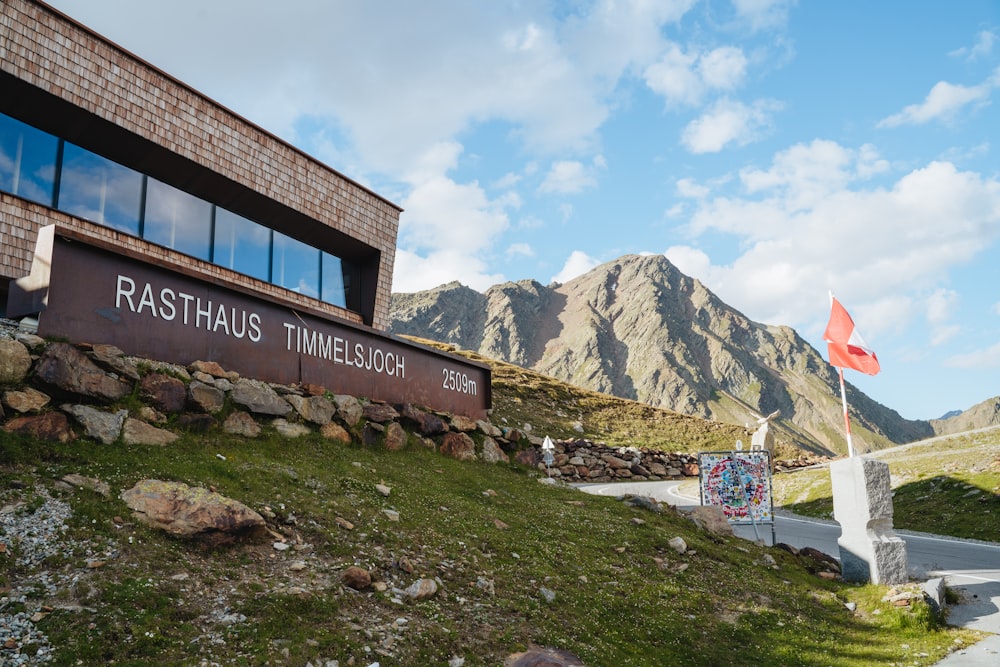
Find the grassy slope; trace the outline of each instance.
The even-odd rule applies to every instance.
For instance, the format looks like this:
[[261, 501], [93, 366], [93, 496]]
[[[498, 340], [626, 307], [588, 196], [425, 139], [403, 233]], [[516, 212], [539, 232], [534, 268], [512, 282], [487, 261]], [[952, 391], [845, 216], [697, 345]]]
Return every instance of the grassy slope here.
[[[336, 658], [341, 664], [444, 665], [453, 656], [465, 657], [465, 665], [499, 665], [506, 654], [536, 643], [578, 653], [587, 665], [823, 665], [932, 664], [960, 637], [969, 642], [973, 633], [936, 627], [922, 602], [911, 611], [880, 602], [884, 588], [851, 586], [819, 579], [789, 554], [732, 538], [712, 538], [672, 511], [656, 514], [615, 501], [538, 483], [535, 472], [514, 466], [456, 462], [414, 444], [404, 452], [333, 444], [312, 436], [290, 441], [273, 435], [255, 440], [190, 434], [166, 448], [28, 442], [2, 434], [0, 438], [0, 506], [22, 499], [21, 513], [35, 511], [49, 494], [73, 506], [65, 553], [51, 556], [41, 565], [59, 585], [54, 592], [37, 585], [26, 606], [4, 600], [2, 612], [35, 611], [41, 603], [55, 610], [37, 623], [58, 650], [54, 664], [196, 664], [201, 658], [221, 664], [301, 664]], [[132, 523], [117, 492], [148, 476], [213, 487], [256, 508], [268, 506], [278, 515], [272, 527], [303, 548], [278, 553], [269, 543], [204, 549]], [[350, 591], [338, 583], [339, 572], [356, 563], [390, 586], [386, 593]], [[419, 576], [440, 578], [443, 588], [433, 600], [397, 604], [391, 590], [405, 588]], [[102, 479], [114, 490], [110, 499], [85, 490], [63, 491], [53, 481], [70, 472]], [[35, 566], [16, 565], [20, 542], [9, 538], [0, 590], [38, 573]], [[85, 567], [92, 553], [110, 548], [117, 553], [98, 568]], [[677, 535], [694, 551], [680, 556], [667, 545]], [[246, 618], [231, 625], [216, 622], [224, 613]], [[765, 551], [777, 560], [776, 570], [761, 564]], [[353, 522], [354, 530], [337, 528], [337, 516]], [[393, 489], [388, 498], [375, 491], [380, 481]], [[382, 512], [390, 507], [401, 515], [396, 523]], [[855, 615], [843, 607], [846, 600], [859, 602]], [[403, 558], [413, 563], [412, 575], [399, 568]], [[555, 592], [555, 600], [546, 603], [542, 588]]]
[[[898, 528], [969, 538], [1000, 542], [1000, 427], [980, 432], [939, 438], [925, 442], [871, 454], [889, 464], [894, 492], [894, 525]], [[773, 488], [777, 502], [789, 510], [811, 516], [828, 517], [832, 514], [832, 496], [828, 469], [820, 468], [776, 477]]]
[[[334, 444], [315, 437], [287, 440], [269, 432], [254, 441], [218, 434], [189, 434], [167, 448], [29, 442], [0, 432], [0, 507], [22, 502], [16, 512], [33, 513], [55, 499], [73, 507], [65, 549], [32, 566], [20, 559], [28, 547], [10, 535], [0, 556], [0, 591], [34, 581], [26, 604], [0, 598], [0, 614], [55, 609], [37, 623], [58, 651], [52, 664], [193, 664], [203, 659], [221, 664], [301, 664], [335, 658], [342, 665], [445, 665], [452, 656], [465, 657], [465, 665], [499, 665], [505, 655], [535, 643], [578, 653], [587, 665], [822, 665], [933, 664], [960, 638], [969, 641], [974, 633], [936, 627], [923, 603], [908, 611], [881, 602], [884, 588], [850, 586], [820, 579], [789, 554], [739, 540], [709, 537], [672, 511], [656, 514], [607, 499], [537, 483], [537, 473], [515, 466], [456, 462], [414, 444], [403, 452]], [[748, 432], [576, 389], [506, 364], [494, 364], [494, 422], [519, 427], [529, 422], [534, 433], [688, 451], [727, 448]], [[148, 476], [214, 488], [257, 509], [270, 507], [276, 515], [271, 527], [298, 547], [279, 553], [268, 543], [205, 549], [135, 524], [117, 493]], [[338, 575], [350, 564], [368, 568], [389, 590], [357, 593], [341, 586]], [[432, 600], [399, 604], [392, 598], [419, 577], [439, 577], [443, 588]], [[98, 478], [112, 486], [110, 499], [85, 490], [67, 491], [55, 482], [68, 472]], [[693, 551], [680, 556], [667, 543], [681, 535]], [[375, 491], [379, 481], [393, 488], [388, 498]], [[765, 551], [777, 561], [777, 570], [762, 565]], [[354, 523], [353, 531], [337, 527], [338, 517]], [[384, 509], [398, 510], [401, 521], [391, 521]], [[848, 600], [859, 604], [853, 615], [843, 606]], [[105, 563], [87, 568], [95, 554]], [[556, 593], [547, 603], [542, 588]]]

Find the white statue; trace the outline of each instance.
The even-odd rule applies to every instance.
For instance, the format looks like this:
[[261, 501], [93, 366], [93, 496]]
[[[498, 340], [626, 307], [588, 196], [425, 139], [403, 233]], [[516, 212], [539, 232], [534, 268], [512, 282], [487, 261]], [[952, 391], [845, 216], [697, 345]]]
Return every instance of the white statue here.
[[780, 410], [776, 410], [771, 414], [757, 419], [758, 427], [756, 431], [752, 434], [750, 451], [767, 451], [769, 454], [770, 463], [772, 471], [774, 466], [774, 438], [769, 428], [769, 420], [780, 416]]

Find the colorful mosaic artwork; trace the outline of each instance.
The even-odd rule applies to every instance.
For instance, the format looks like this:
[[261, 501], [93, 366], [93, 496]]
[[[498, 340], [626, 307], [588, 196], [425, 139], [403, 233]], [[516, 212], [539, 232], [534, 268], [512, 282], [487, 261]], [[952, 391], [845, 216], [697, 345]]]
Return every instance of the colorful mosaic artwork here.
[[744, 524], [755, 523], [773, 523], [773, 514], [769, 454], [765, 451], [737, 451], [733, 452], [703, 452], [699, 454], [701, 503], [705, 505], [720, 505], [731, 523]]

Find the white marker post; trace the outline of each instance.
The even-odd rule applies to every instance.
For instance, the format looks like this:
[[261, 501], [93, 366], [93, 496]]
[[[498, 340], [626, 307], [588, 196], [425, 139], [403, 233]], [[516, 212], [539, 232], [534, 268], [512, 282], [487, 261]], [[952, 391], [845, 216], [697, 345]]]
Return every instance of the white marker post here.
[[546, 436], [541, 446], [543, 454], [543, 460], [546, 466], [547, 473], [550, 477], [551, 475], [549, 468], [554, 462], [554, 444], [550, 437]]

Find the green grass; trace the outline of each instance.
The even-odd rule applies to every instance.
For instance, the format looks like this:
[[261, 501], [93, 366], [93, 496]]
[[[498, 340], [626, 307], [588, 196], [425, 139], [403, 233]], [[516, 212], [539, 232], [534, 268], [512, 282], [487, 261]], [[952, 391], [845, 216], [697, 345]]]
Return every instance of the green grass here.
[[[953, 436], [872, 455], [887, 462], [892, 477], [894, 522], [896, 528], [996, 542], [1000, 542], [1000, 428], [978, 433]], [[776, 503], [791, 511], [809, 516], [831, 518], [833, 509], [829, 470], [822, 468], [775, 476], [773, 485]]]
[[[588, 666], [667, 665], [822, 665], [826, 666], [931, 665], [959, 640], [974, 641], [976, 633], [940, 627], [920, 602], [910, 611], [881, 603], [884, 587], [847, 585], [818, 578], [792, 555], [737, 539], [710, 536], [673, 511], [656, 514], [604, 498], [540, 484], [536, 473], [518, 466], [458, 462], [417, 446], [394, 454], [378, 448], [338, 445], [312, 436], [288, 441], [269, 433], [254, 441], [216, 434], [186, 435], [169, 447], [107, 446], [83, 440], [66, 445], [32, 442], [0, 433], [0, 506], [24, 499], [23, 512], [36, 511], [49, 495], [72, 505], [67, 553], [38, 566], [12, 568], [18, 539], [12, 538], [1, 585], [11, 586], [47, 567], [65, 582], [55, 594], [42, 590], [29, 603], [55, 609], [37, 624], [57, 650], [51, 665], [104, 664], [197, 664], [203, 659], [225, 665], [296, 664], [338, 659], [341, 665], [445, 665], [452, 656], [464, 657], [466, 666], [502, 664], [504, 656], [532, 645], [554, 646], [578, 654]], [[254, 508], [273, 511], [270, 528], [296, 547], [280, 553], [267, 542], [206, 549], [135, 523], [118, 494], [143, 478], [160, 478], [213, 488]], [[348, 590], [339, 583], [339, 574], [350, 565], [363, 566], [388, 587], [385, 592]], [[395, 602], [393, 589], [404, 589], [419, 577], [441, 579], [437, 596], [424, 602]], [[69, 472], [97, 478], [112, 486], [110, 499], [86, 490], [65, 490], [55, 481]], [[692, 551], [678, 555], [667, 542], [682, 535]], [[99, 568], [85, 566], [92, 554], [111, 554]], [[761, 564], [765, 551], [778, 562], [778, 570]], [[337, 516], [354, 523], [353, 531], [337, 527]], [[387, 498], [375, 490], [379, 482], [393, 489]], [[399, 511], [400, 522], [389, 521], [384, 509]], [[860, 605], [853, 615], [843, 605], [850, 600]], [[413, 565], [412, 575], [399, 567], [404, 559]], [[290, 566], [298, 560], [306, 567], [297, 573]], [[543, 588], [556, 593], [549, 603]]]

